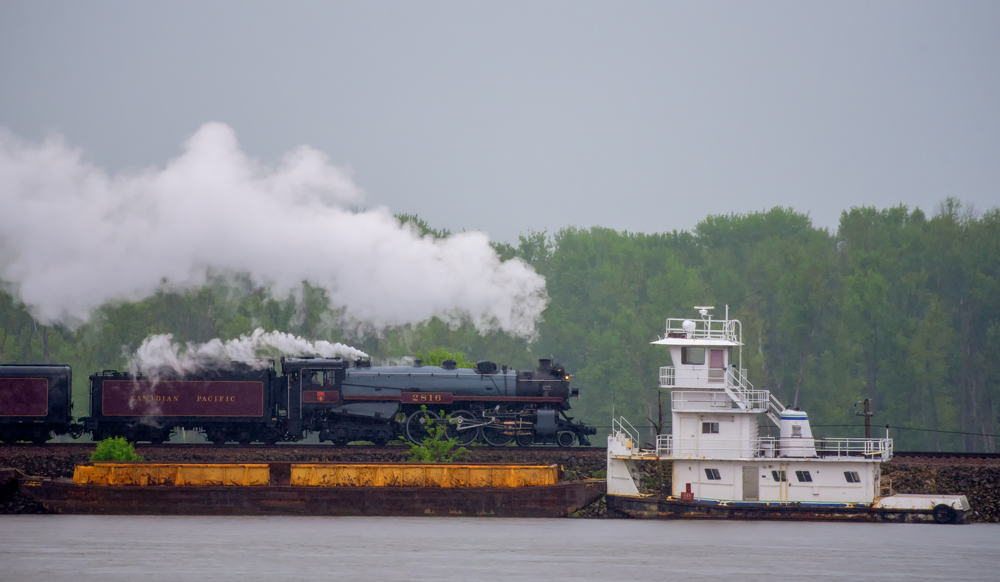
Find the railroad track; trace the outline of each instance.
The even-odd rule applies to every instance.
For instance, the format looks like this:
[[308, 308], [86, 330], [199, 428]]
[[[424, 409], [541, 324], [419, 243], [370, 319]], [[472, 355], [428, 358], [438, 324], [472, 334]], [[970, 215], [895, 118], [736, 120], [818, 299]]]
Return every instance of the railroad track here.
[[[167, 443], [156, 445], [142, 443], [135, 445], [141, 449], [190, 450], [220, 449], [229, 450], [268, 450], [313, 449], [317, 451], [328, 451], [347, 450], [355, 452], [368, 451], [380, 451], [398, 449], [405, 452], [406, 448], [400, 445], [389, 445], [382, 447], [370, 445], [355, 445], [337, 446], [329, 444], [295, 443], [286, 443], [274, 445], [242, 445], [234, 443], [219, 446], [208, 443], [195, 444], [187, 443]], [[901, 451], [893, 453], [894, 458], [909, 459], [925, 458], [930, 459], [1000, 459], [1000, 453], [964, 452]], [[604, 452], [607, 448], [595, 446], [586, 447], [576, 446], [563, 449], [554, 445], [535, 445], [523, 448], [511, 445], [501, 447], [484, 445], [468, 447], [471, 451], [501, 451], [522, 450], [526, 452], [535, 451], [551, 451], [564, 450], [568, 452]], [[15, 448], [64, 448], [68, 449], [85, 448], [93, 448], [97, 443], [79, 442], [69, 443], [48, 443], [41, 445], [26, 443], [5, 444], [0, 446]]]
[[[148, 450], [152, 449], [175, 450], [206, 450], [210, 449], [233, 450], [253, 450], [276, 451], [294, 449], [311, 449], [317, 452], [328, 451], [349, 451], [353, 452], [398, 450], [402, 452], [408, 451], [408, 447], [400, 445], [388, 445], [381, 447], [370, 445], [354, 445], [338, 446], [327, 444], [288, 443], [272, 445], [260, 445], [256, 444], [244, 445], [234, 443], [225, 445], [178, 443], [165, 443], [157, 445], [145, 443], [137, 443], [135, 449]], [[484, 446], [467, 446], [470, 451], [537, 451], [596, 452], [605, 453], [606, 447], [585, 447], [577, 446], [564, 448], [553, 445], [535, 445], [528, 447], [519, 447], [515, 445], [501, 446]], [[21, 448], [30, 449], [34, 448], [55, 449], [59, 448], [72, 449], [86, 448], [93, 449], [97, 443], [81, 442], [47, 443], [41, 445], [29, 443], [17, 443], [2, 445], [0, 447]]]
[[1000, 458], [1000, 453], [968, 452], [932, 452], [910, 451], [893, 452], [894, 458], [912, 458], [945, 459], [953, 458], [972, 459], [996, 459]]

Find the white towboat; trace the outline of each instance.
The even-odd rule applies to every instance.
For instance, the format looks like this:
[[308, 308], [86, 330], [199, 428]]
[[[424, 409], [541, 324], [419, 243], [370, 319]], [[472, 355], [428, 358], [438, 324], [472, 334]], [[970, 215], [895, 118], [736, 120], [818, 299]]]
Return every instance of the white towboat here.
[[[700, 318], [667, 320], [665, 337], [651, 343], [668, 347], [673, 365], [660, 368], [660, 389], [670, 391], [672, 434], [656, 436], [655, 448], [642, 448], [640, 434], [623, 416], [614, 420], [607, 451], [607, 504], [610, 517], [824, 520], [965, 523], [970, 506], [964, 495], [894, 495], [880, 498], [880, 465], [893, 457], [891, 438], [814, 438], [806, 412], [786, 408], [767, 390], [756, 390], [747, 379], [746, 370], [741, 368], [742, 329], [739, 321], [727, 319], [713, 321], [709, 307], [698, 307]], [[634, 465], [638, 459], [672, 464], [672, 490], [669, 495], [644, 494]], [[762, 436], [761, 417], [772, 424], [778, 436]]]

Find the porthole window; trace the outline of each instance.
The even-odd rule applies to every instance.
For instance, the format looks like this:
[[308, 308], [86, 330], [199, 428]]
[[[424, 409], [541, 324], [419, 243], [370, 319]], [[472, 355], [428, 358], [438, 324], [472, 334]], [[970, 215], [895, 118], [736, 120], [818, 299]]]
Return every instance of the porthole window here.
[[719, 422], [702, 422], [702, 434], [719, 434]]
[[797, 471], [795, 472], [798, 482], [812, 482], [812, 478], [809, 471]]
[[785, 471], [777, 471], [775, 470], [771, 472], [773, 477], [774, 481], [779, 482], [787, 482], [787, 476]]
[[848, 483], [861, 483], [860, 477], [858, 472], [852, 471], [845, 471], [844, 474], [845, 478]]
[[706, 476], [708, 480], [721, 480], [721, 476], [718, 469], [712, 469], [706, 468], [705, 470]]

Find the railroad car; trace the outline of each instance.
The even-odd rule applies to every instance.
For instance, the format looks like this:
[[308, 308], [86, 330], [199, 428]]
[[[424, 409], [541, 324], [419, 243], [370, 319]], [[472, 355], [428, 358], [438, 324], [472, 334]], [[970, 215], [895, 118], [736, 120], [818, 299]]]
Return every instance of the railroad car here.
[[168, 373], [154, 377], [130, 375], [111, 370], [92, 375], [90, 379], [90, 401], [91, 415], [82, 421], [95, 440], [122, 435], [131, 441], [147, 441], [157, 444], [167, 441], [175, 429], [202, 431], [209, 440], [216, 444], [234, 441], [246, 444], [256, 441], [273, 444], [286, 436], [278, 420], [280, 395], [272, 363], [260, 368], [234, 362], [222, 367], [216, 367], [181, 377]]
[[50, 432], [57, 435], [70, 434], [75, 437], [81, 436], [83, 427], [73, 422], [71, 397], [72, 383], [71, 367], [63, 365], [2, 365], [0, 369], [0, 440], [6, 443], [18, 441], [29, 441], [42, 444], [50, 438]]

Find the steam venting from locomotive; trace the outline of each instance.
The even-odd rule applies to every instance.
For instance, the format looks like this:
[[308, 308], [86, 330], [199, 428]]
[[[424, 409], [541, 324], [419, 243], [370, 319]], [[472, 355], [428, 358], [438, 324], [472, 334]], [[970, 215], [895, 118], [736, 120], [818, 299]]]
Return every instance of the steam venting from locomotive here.
[[133, 374], [140, 372], [156, 375], [160, 371], [169, 370], [182, 374], [196, 372], [207, 367], [216, 367], [224, 363], [240, 362], [253, 367], [263, 368], [271, 365], [262, 358], [279, 354], [314, 354], [325, 358], [344, 357], [349, 359], [368, 358], [365, 352], [344, 344], [321, 341], [312, 342], [300, 337], [278, 331], [264, 333], [264, 329], [258, 328], [249, 335], [242, 335], [238, 338], [226, 341], [215, 339], [202, 344], [188, 343], [181, 345], [173, 341], [172, 334], [153, 335], [146, 338], [130, 359], [129, 368]]
[[363, 194], [346, 170], [333, 166], [321, 152], [304, 146], [290, 152], [276, 165], [267, 165], [243, 153], [230, 126], [209, 122], [185, 142], [181, 154], [161, 168], [112, 173], [85, 160], [82, 153], [57, 136], [40, 143], [27, 143], [0, 129], [0, 277], [42, 324], [85, 322], [96, 308], [112, 300], [140, 300], [162, 290], [184, 290], [200, 287], [213, 273], [243, 273], [281, 298], [301, 288], [303, 281], [326, 290], [331, 303], [348, 321], [365, 323], [377, 328], [421, 322], [436, 316], [450, 322], [469, 319], [482, 331], [500, 329], [521, 337], [533, 337], [537, 321], [548, 300], [543, 278], [521, 260], [500, 261], [483, 232], [466, 232], [439, 239], [421, 236], [413, 227], [401, 225], [385, 207], [360, 212], [350, 210], [363, 202]]

